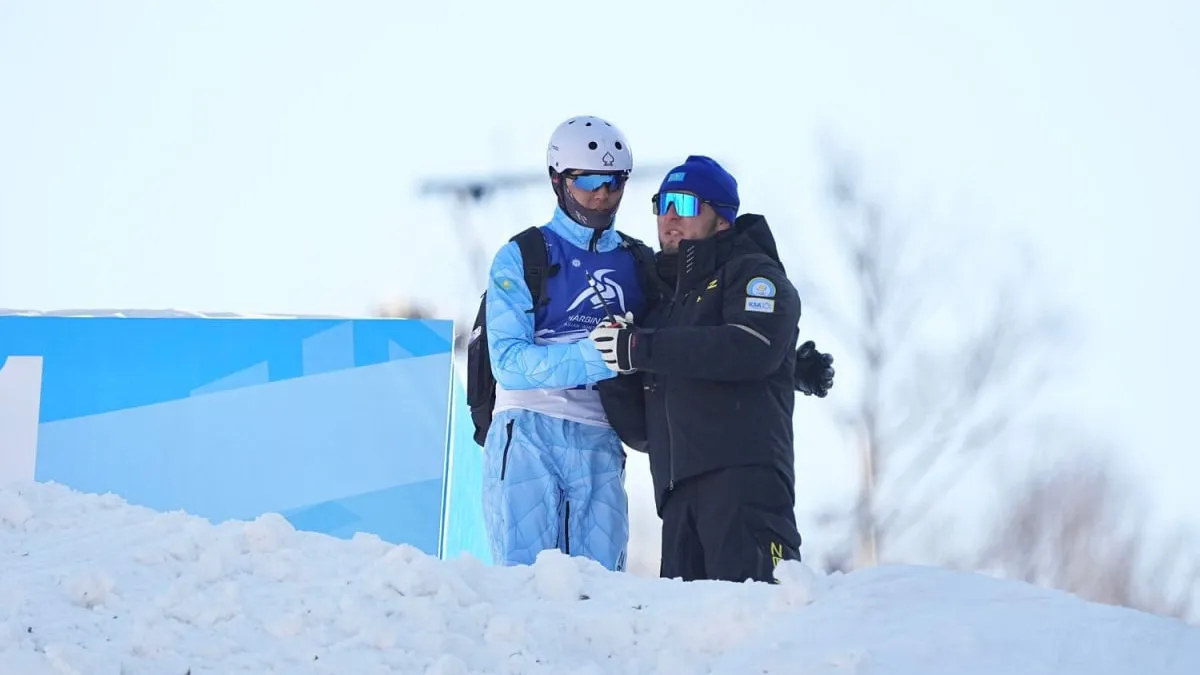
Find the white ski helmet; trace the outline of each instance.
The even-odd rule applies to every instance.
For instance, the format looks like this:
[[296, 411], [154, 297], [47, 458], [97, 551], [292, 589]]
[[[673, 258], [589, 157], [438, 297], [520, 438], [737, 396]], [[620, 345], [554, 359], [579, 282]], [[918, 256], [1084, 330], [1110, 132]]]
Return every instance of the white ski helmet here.
[[575, 116], [561, 123], [552, 134], [547, 149], [547, 166], [558, 174], [569, 170], [607, 172], [631, 172], [633, 164], [632, 155], [627, 140], [620, 130], [606, 120], [593, 116]]

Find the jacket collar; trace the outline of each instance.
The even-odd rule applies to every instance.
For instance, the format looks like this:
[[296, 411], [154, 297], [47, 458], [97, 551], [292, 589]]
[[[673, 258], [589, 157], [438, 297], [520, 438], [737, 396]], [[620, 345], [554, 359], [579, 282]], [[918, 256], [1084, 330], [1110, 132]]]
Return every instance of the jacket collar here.
[[619, 246], [622, 240], [615, 228], [615, 223], [601, 231], [581, 225], [572, 219], [560, 208], [556, 208], [553, 216], [548, 224], [548, 228], [567, 241], [580, 249], [603, 252], [614, 250]]
[[736, 249], [738, 233], [732, 227], [703, 240], [685, 240], [680, 243], [678, 257], [676, 275], [676, 288], [680, 293], [689, 290], [702, 280], [708, 277], [733, 257]]

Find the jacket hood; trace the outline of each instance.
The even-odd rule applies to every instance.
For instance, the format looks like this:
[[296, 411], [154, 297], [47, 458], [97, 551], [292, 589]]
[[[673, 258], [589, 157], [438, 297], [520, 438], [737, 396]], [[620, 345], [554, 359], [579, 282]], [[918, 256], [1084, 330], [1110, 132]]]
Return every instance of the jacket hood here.
[[657, 253], [657, 269], [659, 278], [668, 283], [673, 283], [678, 288], [687, 288], [698, 280], [698, 276], [706, 275], [734, 258], [745, 255], [765, 255], [778, 264], [786, 275], [786, 268], [782, 262], [774, 236], [766, 220], [762, 215], [747, 213], [738, 217], [730, 228], [705, 239], [683, 241], [677, 254]]
[[732, 230], [737, 235], [736, 239], [738, 248], [752, 247], [755, 251], [766, 255], [776, 262], [783, 266], [776, 242], [770, 227], [763, 215], [747, 213], [739, 216], [733, 224]]

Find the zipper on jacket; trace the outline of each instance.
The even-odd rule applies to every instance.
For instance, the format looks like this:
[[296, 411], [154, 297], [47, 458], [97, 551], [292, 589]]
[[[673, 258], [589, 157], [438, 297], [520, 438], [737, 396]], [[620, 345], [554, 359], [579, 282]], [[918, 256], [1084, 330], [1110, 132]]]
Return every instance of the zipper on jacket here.
[[668, 437], [669, 477], [668, 492], [673, 491], [675, 482], [674, 448], [673, 433], [673, 426], [671, 421], [669, 400], [665, 386], [665, 377], [663, 380], [663, 390], [662, 392]]
[[602, 230], [594, 229], [589, 243], [588, 250], [590, 252], [594, 252], [598, 251], [598, 245], [600, 238], [602, 235]]
[[[668, 435], [669, 482], [668, 487], [668, 492], [673, 491], [675, 483], [675, 476], [673, 426], [670, 414], [670, 406], [668, 392], [665, 386], [667, 378], [662, 377], [662, 392], [664, 407], [664, 412]], [[677, 274], [675, 287], [673, 291], [666, 318], [670, 319], [677, 309], [682, 278], [682, 270]]]
[[570, 541], [569, 530], [570, 508], [570, 501], [565, 502], [564, 526], [563, 530], [564, 534], [563, 540], [564, 546], [564, 552], [566, 555], [570, 555]]
[[502, 456], [502, 464], [500, 476], [501, 481], [505, 479], [508, 458], [513, 436], [512, 433], [515, 420], [509, 420], [506, 426], [507, 436]]

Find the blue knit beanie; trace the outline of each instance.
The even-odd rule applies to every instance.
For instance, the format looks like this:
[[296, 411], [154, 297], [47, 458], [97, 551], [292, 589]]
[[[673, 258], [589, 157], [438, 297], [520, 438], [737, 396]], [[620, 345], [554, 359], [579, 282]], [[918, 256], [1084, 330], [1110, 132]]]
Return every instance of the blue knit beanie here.
[[677, 191], [691, 192], [703, 200], [711, 202], [715, 211], [723, 218], [732, 224], [736, 218], [740, 204], [736, 179], [712, 158], [701, 155], [691, 155], [680, 165], [670, 170], [660, 186], [660, 192]]

